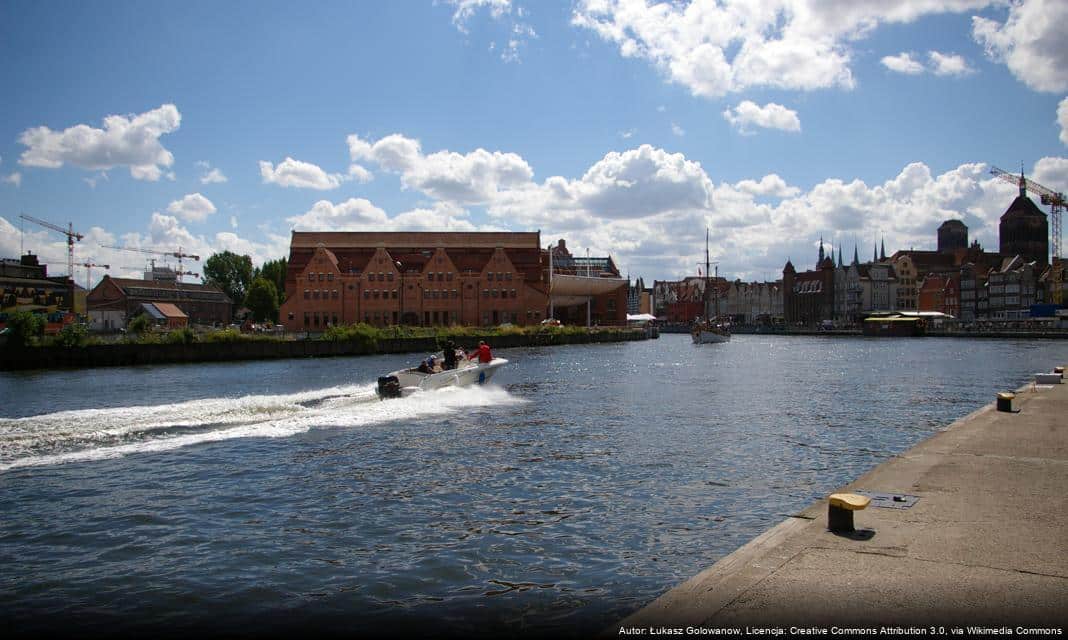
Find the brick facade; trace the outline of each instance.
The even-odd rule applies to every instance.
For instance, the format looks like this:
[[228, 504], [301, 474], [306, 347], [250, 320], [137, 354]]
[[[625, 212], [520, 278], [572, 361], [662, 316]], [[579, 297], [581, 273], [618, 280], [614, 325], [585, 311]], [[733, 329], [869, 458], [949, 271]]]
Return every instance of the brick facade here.
[[[287, 298], [280, 311], [280, 321], [288, 331], [322, 331], [329, 326], [362, 322], [374, 325], [446, 326], [450, 325], [493, 326], [509, 322], [516, 325], [536, 324], [543, 320], [548, 303], [545, 267], [538, 233], [368, 232], [293, 232], [286, 281]], [[625, 309], [625, 292], [621, 308]]]

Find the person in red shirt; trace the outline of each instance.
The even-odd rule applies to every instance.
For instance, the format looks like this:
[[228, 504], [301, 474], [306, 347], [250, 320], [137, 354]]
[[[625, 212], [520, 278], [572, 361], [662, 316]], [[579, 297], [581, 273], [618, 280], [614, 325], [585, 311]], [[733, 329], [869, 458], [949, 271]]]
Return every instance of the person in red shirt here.
[[477, 357], [480, 363], [487, 363], [491, 362], [493, 358], [490, 347], [483, 341], [480, 341], [477, 349], [468, 356], [468, 359], [473, 359]]

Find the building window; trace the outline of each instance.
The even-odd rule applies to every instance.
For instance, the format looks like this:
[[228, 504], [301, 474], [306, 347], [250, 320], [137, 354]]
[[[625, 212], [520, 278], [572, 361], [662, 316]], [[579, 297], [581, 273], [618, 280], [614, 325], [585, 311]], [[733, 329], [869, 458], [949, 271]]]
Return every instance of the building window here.
[[487, 281], [493, 281], [494, 277], [492, 276], [494, 276], [493, 272], [487, 272], [486, 277]]
[[438, 325], [440, 321], [439, 311], [434, 311], [432, 315], [432, 320], [434, 325]]
[[318, 328], [320, 325], [320, 321], [319, 314], [320, 313], [316, 312], [313, 315], [313, 319], [314, 327]]
[[509, 272], [505, 274], [506, 280], [508, 280], [508, 281], [512, 280], [513, 274], [510, 272]]
[[517, 297], [517, 290], [515, 289], [511, 289], [510, 293], [510, 297], [513, 298], [513, 299]]
[[313, 298], [317, 300], [320, 299], [320, 290], [317, 289], [313, 291]]
[[447, 273], [446, 274], [446, 280], [448, 281], [452, 281], [453, 279], [453, 272], [449, 272]]
[[425, 310], [424, 315], [424, 326], [430, 326], [430, 312]]
[[390, 283], [391, 282], [394, 280], [394, 274], [393, 272], [389, 272], [388, 274], [387, 272], [387, 279]]
[[315, 280], [315, 274], [313, 273], [309, 273], [308, 276], [308, 281], [311, 282]]
[[332, 282], [334, 279], [334, 275], [332, 272], [327, 274], [327, 281], [328, 281]]
[[292, 321], [294, 318], [294, 314], [293, 312], [289, 312], [288, 315], [288, 320]]
[[[438, 278], [439, 283], [440, 282], [444, 281], [446, 275], [442, 272], [438, 272], [437, 276]], [[440, 263], [440, 258], [439, 261]]]
[[497, 289], [492, 289], [491, 292], [491, 297], [493, 298], [497, 298], [499, 294]]
[[318, 274], [318, 280], [323, 282], [325, 274], [321, 272], [319, 273]]
[[371, 321], [371, 317], [369, 313], [365, 313], [364, 318], [364, 322], [369, 325]]
[[396, 325], [398, 322], [398, 312], [393, 310], [392, 315], [392, 324]]
[[488, 326], [490, 323], [490, 317], [488, 312], [483, 312], [482, 317], [482, 323], [480, 323], [484, 326]]
[[303, 325], [306, 329], [310, 324], [310, 316], [308, 313], [304, 313], [304, 319], [303, 317], [304, 322]]
[[331, 295], [332, 299], [337, 299], [339, 298], [339, 294], [338, 290], [335, 289], [334, 291], [333, 289]]
[[391, 293], [391, 298], [395, 300], [398, 299], [398, 290], [394, 289]]
[[363, 298], [366, 300], [370, 299], [370, 290], [364, 290], [363, 293]]
[[484, 298], [489, 298], [490, 295], [489, 290], [490, 289], [483, 289], [482, 296]]
[[310, 299], [310, 291], [309, 289], [305, 289], [304, 292], [304, 299]]
[[372, 295], [373, 298], [375, 299], [379, 299], [379, 290], [373, 290]]
[[432, 272], [428, 272], [426, 277], [427, 281], [433, 281], [434, 279], [434, 273]]

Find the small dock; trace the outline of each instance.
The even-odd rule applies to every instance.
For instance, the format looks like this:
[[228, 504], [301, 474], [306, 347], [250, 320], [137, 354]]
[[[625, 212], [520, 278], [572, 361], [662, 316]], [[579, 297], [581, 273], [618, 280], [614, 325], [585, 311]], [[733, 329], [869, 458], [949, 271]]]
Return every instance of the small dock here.
[[1061, 629], [1062, 636], [1068, 629], [1068, 383], [1022, 387], [1011, 400], [1011, 412], [1001, 411], [993, 402], [902, 454], [882, 464], [839, 491], [877, 495], [868, 508], [854, 512], [856, 533], [833, 533], [828, 530], [828, 501], [824, 498], [771, 529], [613, 627], [606, 634], [660, 635], [659, 629], [692, 629], [689, 634], [706, 634], [731, 629], [760, 633], [760, 629], [851, 629], [910, 628], [976, 635], [987, 629]]

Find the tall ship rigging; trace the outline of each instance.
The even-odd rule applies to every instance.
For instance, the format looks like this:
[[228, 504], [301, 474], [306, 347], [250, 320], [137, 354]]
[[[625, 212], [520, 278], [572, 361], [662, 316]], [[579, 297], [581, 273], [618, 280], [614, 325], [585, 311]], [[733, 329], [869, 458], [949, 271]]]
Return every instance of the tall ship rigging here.
[[718, 289], [716, 282], [718, 278], [718, 264], [716, 268], [716, 276], [715, 281], [709, 277], [711, 265], [709, 251], [709, 231], [706, 227], [706, 239], [705, 284], [703, 294], [703, 317], [697, 318], [690, 330], [694, 344], [711, 344], [728, 342], [731, 336], [728, 326], [721, 322], [719, 318]]

